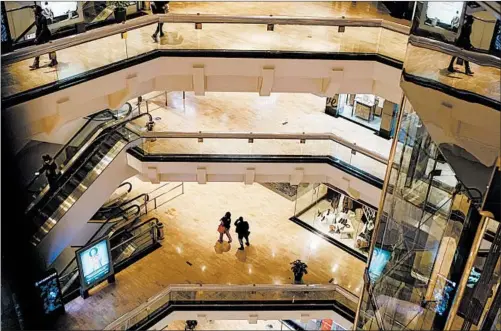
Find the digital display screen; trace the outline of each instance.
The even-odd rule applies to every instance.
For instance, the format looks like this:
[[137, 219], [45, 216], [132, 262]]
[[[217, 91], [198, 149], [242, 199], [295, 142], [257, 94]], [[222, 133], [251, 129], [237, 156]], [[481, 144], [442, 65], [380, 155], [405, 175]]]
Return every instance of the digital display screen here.
[[68, 13], [72, 13], [77, 11], [78, 6], [78, 2], [41, 2], [41, 6], [43, 11], [44, 16], [48, 18], [53, 18], [63, 16], [68, 16]]
[[90, 287], [106, 278], [113, 273], [113, 267], [111, 262], [109, 242], [107, 238], [104, 238], [92, 244], [77, 251], [76, 253], [78, 261], [81, 281], [81, 286], [85, 289]]
[[426, 16], [428, 20], [433, 21], [432, 25], [445, 25], [451, 27], [458, 28], [463, 10], [464, 2], [435, 2], [429, 1], [427, 4]]
[[38, 289], [39, 296], [42, 301], [44, 312], [46, 314], [50, 314], [64, 306], [62, 299], [62, 293], [60, 287], [58, 276], [57, 272], [54, 270], [49, 272], [49, 275], [43, 279], [35, 283], [35, 287]]
[[479, 272], [475, 267], [473, 267], [469, 276], [467, 283], [467, 287], [470, 288], [474, 288], [475, 284], [479, 281], [481, 274], [480, 270]]
[[369, 274], [371, 281], [372, 282], [373, 282], [378, 279], [381, 275], [386, 265], [389, 261], [391, 256], [391, 254], [389, 251], [378, 248], [374, 248], [374, 250], [370, 264], [369, 269]]
[[451, 293], [454, 289], [456, 285], [455, 283], [451, 281], [440, 275], [438, 275], [437, 280], [433, 294], [434, 300], [436, 303], [435, 309], [434, 309], [437, 314], [442, 316], [447, 310], [449, 305], [449, 302], [451, 298]]

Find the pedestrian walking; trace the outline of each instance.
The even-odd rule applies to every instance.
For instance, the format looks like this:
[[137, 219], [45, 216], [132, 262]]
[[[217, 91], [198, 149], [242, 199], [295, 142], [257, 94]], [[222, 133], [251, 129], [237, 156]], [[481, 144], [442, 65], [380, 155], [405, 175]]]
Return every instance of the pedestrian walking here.
[[246, 242], [246, 246], [250, 246], [249, 239], [250, 232], [249, 230], [249, 226], [248, 222], [243, 219], [243, 217], [239, 217], [234, 224], [236, 227], [236, 233], [238, 234], [238, 238], [240, 245], [239, 251], [240, 250], [244, 250], [243, 240], [244, 238]]
[[45, 172], [50, 188], [53, 188], [58, 175], [57, 171], [58, 169], [56, 162], [54, 161], [50, 155], [46, 154], [42, 156], [43, 164], [42, 168], [35, 175], [39, 175]]
[[228, 238], [228, 243], [232, 243], [232, 239], [229, 230], [231, 226], [231, 214], [230, 212], [226, 212], [225, 217], [221, 218], [220, 223], [218, 229], [219, 235], [220, 233], [219, 242], [222, 243], [223, 241], [223, 236], [225, 233]]
[[[38, 5], [35, 5], [33, 11], [34, 9], [35, 18], [36, 32], [35, 43], [38, 45], [43, 44], [49, 41], [51, 37], [51, 33], [48, 26], [47, 18], [43, 14], [42, 8]], [[56, 66], [58, 64], [56, 55], [55, 51], [48, 54], [51, 61], [49, 67]], [[34, 70], [39, 68], [40, 56], [36, 56], [33, 63], [30, 67], [30, 69]]]
[[[151, 3], [151, 9], [153, 14], [164, 14], [168, 12], [169, 1], [154, 1], [152, 2]], [[152, 36], [152, 38], [156, 44], [158, 41], [158, 34], [160, 34], [160, 38], [164, 37], [163, 26], [164, 23], [160, 22], [159, 22], [157, 26], [156, 30]]]
[[[471, 44], [470, 37], [472, 32], [473, 16], [470, 15], [466, 17], [465, 22], [462, 27], [461, 32], [456, 42], [456, 45], [466, 50], [470, 50], [472, 46]], [[465, 69], [465, 74], [471, 76], [474, 74], [470, 68], [469, 61], [461, 59], [464, 63]], [[451, 73], [455, 71], [454, 66], [454, 62], [458, 56], [453, 56], [447, 69]]]

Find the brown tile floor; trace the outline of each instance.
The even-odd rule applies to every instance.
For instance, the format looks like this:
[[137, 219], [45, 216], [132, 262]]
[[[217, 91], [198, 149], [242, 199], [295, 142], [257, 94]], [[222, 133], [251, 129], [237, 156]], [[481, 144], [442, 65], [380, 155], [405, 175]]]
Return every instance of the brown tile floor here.
[[[154, 213], [164, 223], [166, 236], [160, 248], [116, 275], [117, 282], [113, 285], [104, 284], [92, 291], [89, 299], [78, 298], [66, 305], [67, 313], [59, 320], [58, 329], [101, 329], [120, 316], [138, 306], [170, 284], [194, 283], [217, 284], [291, 284], [291, 274], [288, 263], [299, 258], [309, 265], [309, 273], [305, 277], [306, 283], [327, 283], [331, 280], [359, 295], [363, 281], [364, 263], [288, 220], [294, 212], [294, 203], [258, 184], [247, 186], [240, 183], [211, 183], [204, 185], [185, 183], [185, 194], [166, 204]], [[229, 209], [235, 218], [241, 215], [248, 219], [251, 229], [251, 246], [242, 252], [238, 250], [233, 227], [231, 233], [235, 240], [230, 246], [226, 241], [222, 246], [217, 244], [218, 234], [216, 230], [219, 219]]]

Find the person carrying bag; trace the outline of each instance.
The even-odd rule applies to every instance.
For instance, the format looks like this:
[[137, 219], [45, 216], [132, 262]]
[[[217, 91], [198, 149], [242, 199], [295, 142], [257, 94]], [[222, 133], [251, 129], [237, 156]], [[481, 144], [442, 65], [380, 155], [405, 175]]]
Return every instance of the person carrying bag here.
[[227, 211], [225, 215], [220, 221], [217, 232], [218, 231], [220, 235], [218, 242], [221, 243], [223, 242], [223, 236], [225, 233], [228, 238], [228, 243], [232, 242], [231, 234], [230, 236], [229, 230], [231, 226], [231, 213]]

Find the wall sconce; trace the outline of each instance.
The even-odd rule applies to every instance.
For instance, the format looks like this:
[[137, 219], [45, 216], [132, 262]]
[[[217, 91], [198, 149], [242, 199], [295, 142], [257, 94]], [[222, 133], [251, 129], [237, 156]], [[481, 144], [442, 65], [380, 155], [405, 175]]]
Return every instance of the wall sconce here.
[[195, 29], [200, 30], [202, 29], [202, 23], [195, 23]]
[[267, 24], [267, 31], [274, 31], [274, 24]]
[[339, 26], [338, 29], [339, 34], [340, 33], [344, 33], [345, 31], [345, 26]]

